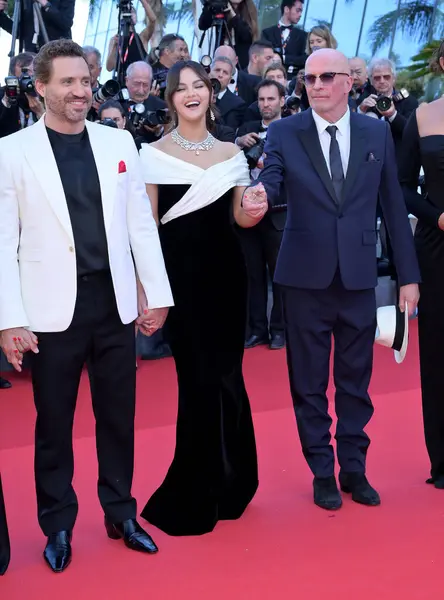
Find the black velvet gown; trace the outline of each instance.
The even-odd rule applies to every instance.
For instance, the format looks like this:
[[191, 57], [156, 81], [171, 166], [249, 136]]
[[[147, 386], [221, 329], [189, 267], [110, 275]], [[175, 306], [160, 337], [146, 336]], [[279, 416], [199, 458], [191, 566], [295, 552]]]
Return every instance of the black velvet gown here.
[[[444, 135], [419, 136], [415, 112], [407, 123], [404, 133], [400, 169], [400, 179], [409, 211], [418, 218], [415, 234], [415, 241], [421, 273], [420, 296], [418, 307], [418, 319], [420, 366], [423, 415], [426, 444], [431, 464], [431, 476], [430, 483], [437, 483], [437, 487], [444, 487], [444, 383], [443, 378], [444, 308], [444, 232], [438, 227], [438, 219], [444, 211]], [[419, 175], [421, 166], [424, 168], [426, 195], [421, 195], [417, 193]]]
[[6, 571], [9, 564], [10, 556], [10, 546], [8, 528], [7, 524], [5, 507], [2, 487], [1, 474], [0, 476], [0, 575], [3, 575]]
[[[170, 535], [197, 535], [212, 531], [218, 520], [239, 518], [255, 494], [258, 484], [256, 448], [251, 413], [242, 372], [247, 299], [247, 280], [243, 256], [230, 219], [231, 190], [209, 205], [160, 226], [159, 232], [175, 304], [169, 313], [165, 332], [176, 364], [179, 393], [175, 456], [164, 481], [147, 503], [141, 514], [148, 521]], [[158, 186], [159, 219], [181, 199], [190, 185], [162, 185]]]

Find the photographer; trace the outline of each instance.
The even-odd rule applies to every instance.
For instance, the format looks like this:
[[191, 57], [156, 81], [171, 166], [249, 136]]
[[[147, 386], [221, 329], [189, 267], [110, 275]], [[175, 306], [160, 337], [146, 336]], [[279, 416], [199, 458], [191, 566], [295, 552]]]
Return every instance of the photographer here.
[[187, 44], [182, 36], [175, 34], [167, 34], [162, 38], [156, 51], [158, 59], [152, 66], [153, 72], [153, 76], [155, 83], [159, 90], [159, 95], [163, 98], [166, 87], [166, 81], [169, 69], [175, 64], [180, 61], [187, 60], [189, 56], [189, 52]]
[[7, 12], [8, 10], [8, 0], [0, 0], [0, 27], [12, 35], [13, 23]]
[[216, 106], [220, 114], [223, 124], [235, 130], [244, 122], [244, 116], [246, 108], [246, 104], [242, 99], [231, 92], [228, 87], [234, 73], [235, 67], [232, 62], [228, 58], [221, 56], [213, 61], [210, 77], [218, 80], [220, 84], [220, 90], [217, 95]]
[[[153, 35], [155, 28], [157, 19], [155, 14], [147, 0], [140, 0], [145, 11], [146, 19], [146, 26], [140, 34], [135, 31], [135, 27], [137, 23], [137, 12], [131, 5], [131, 16], [130, 35], [129, 39], [124, 45], [122, 49], [122, 67], [124, 72], [129, 65], [135, 62], [147, 59], [148, 53], [148, 44]], [[108, 56], [106, 62], [106, 67], [109, 72], [114, 71], [117, 65], [118, 46], [119, 36], [115, 34], [110, 41], [108, 51]]]
[[380, 119], [383, 118], [389, 123], [394, 141], [397, 161], [399, 163], [402, 141], [403, 132], [408, 118], [418, 106], [418, 101], [405, 90], [397, 91], [394, 89], [396, 78], [395, 66], [391, 60], [384, 58], [378, 58], [371, 61], [368, 67], [369, 78], [372, 88], [372, 93], [361, 102], [358, 108], [358, 112]]
[[[22, 7], [20, 29], [20, 38], [23, 43], [23, 47], [26, 52], [37, 52], [44, 45], [45, 41], [39, 22], [35, 16], [34, 10], [33, 6], [34, 2], [40, 6], [43, 24], [44, 24], [49, 41], [57, 40], [62, 38], [71, 39], [72, 35], [71, 30], [74, 18], [75, 0], [30, 0], [27, 2], [23, 2]], [[0, 26], [4, 28], [11, 34], [11, 31], [0, 21]], [[7, 2], [0, 0], [0, 11], [2, 4], [7, 8]]]
[[237, 55], [232, 47], [225, 45], [216, 49], [214, 56], [214, 60], [222, 56], [224, 56], [232, 61], [235, 67], [235, 70], [228, 86], [228, 89], [237, 96], [238, 96], [249, 105], [257, 99], [256, 87], [261, 81], [262, 77], [251, 75], [245, 71], [240, 70]]
[[[153, 73], [150, 65], [142, 61], [139, 61], [131, 64], [128, 68], [126, 76], [126, 83], [129, 96], [129, 101], [122, 103], [127, 115], [135, 130], [136, 142], [139, 148], [141, 143], [151, 143], [161, 138], [164, 130], [164, 123], [159, 123], [155, 113], [158, 111], [160, 116], [164, 115], [167, 120], [166, 105], [162, 100], [152, 93], [154, 89], [153, 84]], [[142, 110], [142, 113], [137, 112], [138, 108]]]
[[[285, 195], [281, 193], [282, 203], [266, 214], [260, 223], [254, 227], [240, 231], [239, 233], [245, 256], [249, 281], [249, 332], [245, 345], [247, 349], [263, 344], [269, 344], [271, 349], [281, 349], [285, 344], [281, 297], [279, 289], [273, 282], [273, 304], [269, 323], [267, 315], [268, 284], [267, 269], [272, 281], [286, 220], [286, 204]], [[256, 179], [262, 169], [265, 156], [263, 152], [268, 128], [271, 123], [280, 119], [285, 102], [285, 89], [279, 82], [266, 78], [258, 86], [258, 102], [261, 120], [248, 122], [239, 128], [236, 144], [243, 149], [249, 164], [252, 179]]]
[[277, 25], [263, 30], [262, 34], [262, 38], [271, 43], [275, 51], [282, 56], [284, 65], [286, 69], [290, 79], [297, 74], [298, 70], [304, 67], [307, 56], [305, 51], [307, 40], [307, 33], [303, 30], [297, 27], [302, 15], [303, 9], [303, 0], [283, 0], [281, 4], [281, 19]]
[[36, 94], [32, 80], [33, 70], [33, 60], [35, 55], [31, 53], [22, 53], [11, 59], [10, 68], [10, 75], [6, 79], [6, 86], [0, 89], [0, 138], [12, 134], [37, 122], [44, 112], [44, 106]]
[[[201, 31], [206, 31], [215, 25], [215, 20], [221, 15], [227, 26], [223, 26], [220, 45], [227, 45], [233, 46], [238, 57], [240, 68], [245, 69], [248, 64], [248, 52], [251, 45], [259, 36], [258, 19], [257, 9], [253, 0], [204, 0], [203, 5], [202, 12], [199, 19], [198, 26]], [[216, 47], [209, 50], [214, 54]]]

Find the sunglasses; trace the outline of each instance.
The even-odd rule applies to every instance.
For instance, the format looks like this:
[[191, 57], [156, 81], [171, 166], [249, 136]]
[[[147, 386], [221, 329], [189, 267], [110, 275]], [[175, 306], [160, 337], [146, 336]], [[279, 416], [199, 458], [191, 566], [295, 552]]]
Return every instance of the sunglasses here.
[[303, 75], [304, 81], [307, 86], [313, 86], [318, 78], [319, 78], [323, 85], [331, 85], [337, 75], [344, 75], [348, 77], [351, 75], [344, 73], [331, 72], [327, 72], [320, 75], [308, 74]]

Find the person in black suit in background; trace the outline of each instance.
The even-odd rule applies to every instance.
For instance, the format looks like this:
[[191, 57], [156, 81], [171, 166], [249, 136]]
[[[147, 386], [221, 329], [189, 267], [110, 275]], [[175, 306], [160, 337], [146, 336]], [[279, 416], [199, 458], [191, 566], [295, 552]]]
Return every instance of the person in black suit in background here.
[[303, 0], [283, 0], [281, 4], [281, 18], [278, 24], [269, 28], [264, 29], [262, 33], [262, 38], [271, 43], [275, 51], [281, 55], [290, 79], [296, 75], [299, 70], [304, 66], [307, 57], [305, 52], [306, 46], [307, 32], [295, 26], [299, 23], [303, 10]]
[[220, 57], [226, 57], [232, 62], [235, 67], [234, 73], [228, 86], [228, 89], [234, 94], [244, 100], [247, 105], [248, 106], [257, 100], [256, 86], [261, 82], [261, 77], [254, 75], [252, 75], [245, 71], [239, 69], [238, 58], [233, 48], [229, 46], [225, 45], [220, 47], [215, 51], [214, 60]]
[[[279, 349], [284, 347], [285, 343], [281, 293], [277, 285], [273, 284], [273, 302], [269, 324], [267, 315], [268, 293], [268, 282], [267, 267], [271, 279], [273, 280], [276, 263], [286, 219], [286, 196], [282, 193], [280, 206], [269, 212], [256, 227], [245, 230], [238, 230], [246, 259], [249, 284], [249, 332], [245, 345], [246, 349], [267, 343], [271, 349]], [[268, 126], [273, 122], [281, 119], [281, 114], [285, 101], [285, 88], [279, 83], [270, 79], [265, 79], [258, 85], [258, 102], [261, 120], [247, 122], [239, 128], [236, 142], [239, 147], [243, 148], [248, 160], [252, 178], [256, 178], [263, 167], [263, 159], [262, 152], [255, 156], [255, 150], [262, 148], [266, 138]]]
[[[229, 34], [228, 38], [225, 27], [222, 31], [221, 45], [233, 45], [236, 53], [239, 58], [239, 64], [241, 69], [247, 68], [249, 57], [249, 49], [254, 40], [259, 37], [258, 18], [257, 10], [254, 0], [230, 0], [225, 11], [225, 17]], [[209, 2], [204, 1], [201, 15], [199, 16], [198, 26], [201, 31], [206, 31], [213, 26], [213, 18], [214, 14]], [[216, 48], [210, 48], [210, 52], [214, 55]]]
[[[405, 90], [395, 91], [396, 75], [396, 70], [392, 60], [385, 58], [375, 58], [369, 63], [368, 68], [369, 77], [372, 88], [372, 93], [365, 98], [359, 105], [358, 112], [381, 119], [382, 118], [389, 123], [395, 146], [396, 158], [398, 167], [400, 163], [403, 133], [409, 116], [418, 108], [418, 101]], [[377, 105], [377, 99], [381, 96], [388, 97], [391, 101], [390, 107], [386, 110], [381, 110]]]
[[220, 114], [223, 124], [235, 130], [243, 123], [245, 111], [247, 106], [245, 102], [239, 97], [232, 93], [228, 88], [230, 82], [234, 72], [235, 68], [232, 62], [228, 58], [220, 57], [213, 61], [211, 77], [216, 79], [220, 82], [221, 88], [216, 100], [216, 106]]
[[8, 567], [10, 559], [10, 545], [8, 527], [6, 517], [6, 513], [2, 486], [1, 475], [0, 476], [0, 575], [4, 575]]

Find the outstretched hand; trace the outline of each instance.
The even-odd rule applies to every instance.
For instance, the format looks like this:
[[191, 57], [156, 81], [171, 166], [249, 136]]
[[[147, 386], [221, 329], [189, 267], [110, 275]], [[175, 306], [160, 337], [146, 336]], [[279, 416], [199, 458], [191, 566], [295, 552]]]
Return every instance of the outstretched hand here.
[[0, 346], [4, 353], [9, 363], [19, 372], [22, 370], [23, 356], [25, 352], [30, 351], [38, 354], [38, 339], [33, 332], [23, 328], [13, 328], [11, 329], [7, 329], [0, 332]]
[[246, 215], [255, 220], [259, 220], [264, 216], [268, 209], [267, 195], [263, 185], [260, 181], [257, 185], [246, 188], [243, 196], [242, 203], [243, 208]]

